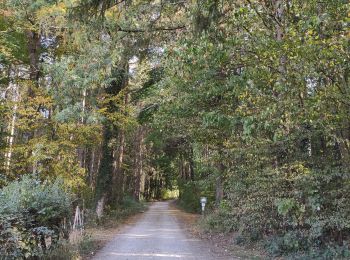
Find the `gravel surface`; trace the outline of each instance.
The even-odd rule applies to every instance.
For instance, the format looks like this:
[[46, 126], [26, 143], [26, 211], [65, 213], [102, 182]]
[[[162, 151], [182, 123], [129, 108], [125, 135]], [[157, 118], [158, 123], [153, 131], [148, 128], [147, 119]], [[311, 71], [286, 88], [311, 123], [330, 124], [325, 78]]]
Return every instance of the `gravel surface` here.
[[178, 215], [183, 212], [170, 207], [169, 202], [155, 202], [150, 206], [148, 211], [143, 214], [136, 222], [125, 226], [116, 237], [97, 253], [93, 260], [107, 260], [116, 259], [120, 260], [163, 259], [198, 259], [205, 260], [218, 259], [222, 260], [231, 259], [236, 259], [231, 257], [219, 255], [213, 251], [213, 247], [206, 242], [194, 238], [180, 225]]

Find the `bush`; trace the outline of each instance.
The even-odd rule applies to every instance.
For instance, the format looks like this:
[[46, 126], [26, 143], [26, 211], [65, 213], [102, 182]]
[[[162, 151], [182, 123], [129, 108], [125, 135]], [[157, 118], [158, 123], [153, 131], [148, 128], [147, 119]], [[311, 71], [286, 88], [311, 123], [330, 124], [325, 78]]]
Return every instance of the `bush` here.
[[191, 182], [185, 183], [180, 183], [179, 185], [180, 189], [179, 200], [179, 205], [187, 211], [192, 212], [200, 212], [200, 203], [199, 205], [200, 191], [199, 186], [196, 182], [192, 181]]
[[274, 236], [269, 239], [266, 243], [266, 248], [268, 252], [272, 255], [277, 256], [284, 254], [288, 254], [300, 251], [304, 251], [305, 250], [310, 246], [307, 237], [299, 231], [289, 231], [282, 235], [278, 236]]
[[210, 231], [227, 233], [238, 229], [238, 221], [236, 217], [228, 205], [226, 200], [223, 200], [221, 203], [219, 208], [207, 215], [206, 216], [203, 223], [203, 227], [205, 231]]
[[66, 240], [62, 240], [57, 243], [57, 244], [53, 250], [51, 250], [40, 259], [47, 260], [59, 260], [76, 259], [80, 259], [80, 253], [79, 248], [80, 244], [73, 244]]
[[205, 228], [210, 231], [226, 232], [232, 230], [238, 231], [237, 244], [245, 244], [264, 240], [267, 251], [274, 255], [305, 255], [317, 258], [328, 259], [335, 257], [345, 257], [348, 253], [348, 246], [350, 239], [350, 222], [349, 218], [350, 212], [350, 190], [349, 173], [346, 168], [334, 167], [327, 167], [315, 170], [299, 164], [292, 164], [276, 170], [267, 168], [260, 171], [240, 171], [236, 168], [226, 188], [227, 204], [225, 201], [225, 208], [221, 207], [206, 218]]
[[91, 226], [95, 226], [114, 227], [118, 225], [120, 221], [121, 221], [132, 215], [142, 212], [146, 209], [145, 203], [137, 201], [131, 196], [125, 196], [117, 207], [112, 209], [107, 207], [104, 212], [103, 218], [98, 219], [95, 211], [85, 210], [85, 218], [88, 222], [85, 223], [86, 225]]
[[61, 240], [54, 249], [47, 253], [42, 259], [45, 260], [57, 260], [78, 259], [83, 259], [91, 257], [92, 253], [96, 251], [99, 247], [99, 243], [93, 239], [91, 235], [84, 233], [78, 241], [72, 242], [65, 240]]
[[64, 218], [70, 218], [71, 199], [69, 195], [64, 191], [62, 182], [58, 180], [53, 183], [41, 183], [36, 179], [28, 177], [24, 177], [23, 179], [12, 183], [0, 191], [0, 256], [6, 256], [6, 259], [14, 259], [34, 257], [40, 257], [44, 255], [46, 251], [54, 248], [58, 242], [60, 235], [67, 234], [67, 230], [64, 230], [62, 225]]
[[190, 212], [201, 213], [200, 198], [203, 197], [207, 197], [206, 211], [207, 211], [213, 208], [215, 202], [214, 187], [213, 182], [214, 184], [214, 178], [209, 180], [203, 180], [191, 181], [185, 182], [180, 180], [178, 181], [179, 189], [179, 206], [186, 210]]
[[116, 218], [122, 219], [130, 216], [137, 213], [145, 210], [145, 206], [144, 203], [137, 201], [133, 198], [129, 196], [125, 196], [127, 197], [124, 197], [120, 206], [115, 210], [116, 216]]

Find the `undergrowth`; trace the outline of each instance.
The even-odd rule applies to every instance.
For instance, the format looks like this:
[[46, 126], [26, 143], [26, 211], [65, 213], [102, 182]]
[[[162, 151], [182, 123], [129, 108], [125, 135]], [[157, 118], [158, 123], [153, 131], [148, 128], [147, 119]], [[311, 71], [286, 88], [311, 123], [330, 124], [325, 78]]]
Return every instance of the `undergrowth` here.
[[146, 204], [142, 202], [137, 202], [130, 197], [125, 197], [120, 205], [116, 208], [112, 210], [110, 209], [106, 209], [104, 216], [98, 220], [95, 212], [91, 210], [87, 210], [85, 216], [88, 221], [85, 225], [86, 230], [88, 230], [81, 238], [76, 241], [78, 242], [70, 243], [67, 241], [62, 241], [57, 248], [46, 255], [44, 259], [56, 259], [60, 260], [75, 259], [83, 259], [94, 254], [100, 247], [102, 243], [98, 238], [94, 236], [93, 229], [90, 228], [95, 228], [104, 230], [113, 229], [119, 225], [129, 217], [138, 213], [143, 212], [146, 208]]
[[350, 259], [350, 241], [342, 241], [342, 243], [337, 242], [337, 241], [325, 243], [320, 240], [316, 241], [310, 238], [307, 233], [297, 230], [284, 232], [278, 235], [267, 234], [262, 233], [252, 227], [250, 232], [244, 231], [244, 232], [240, 229], [239, 220], [228, 208], [220, 207], [219, 209], [209, 212], [202, 220], [199, 225], [201, 231], [207, 234], [225, 234], [232, 237], [231, 244], [237, 246], [242, 246], [245, 248], [249, 248], [253, 246], [256, 249], [265, 251], [271, 258], [296, 259], [300, 260], [317, 259]]
[[85, 233], [78, 241], [74, 242], [68, 242], [67, 240], [61, 241], [58, 246], [47, 254], [41, 259], [45, 260], [67, 260], [84, 259], [88, 256], [90, 256], [99, 248], [99, 244], [95, 241], [91, 235]]
[[98, 227], [111, 228], [119, 225], [123, 221], [127, 218], [138, 213], [143, 212], [146, 208], [146, 204], [143, 202], [136, 202], [133, 198], [129, 197], [125, 197], [122, 201], [120, 205], [113, 209], [109, 208], [106, 209], [104, 214], [99, 220], [93, 210], [88, 213], [88, 220], [87, 227]]

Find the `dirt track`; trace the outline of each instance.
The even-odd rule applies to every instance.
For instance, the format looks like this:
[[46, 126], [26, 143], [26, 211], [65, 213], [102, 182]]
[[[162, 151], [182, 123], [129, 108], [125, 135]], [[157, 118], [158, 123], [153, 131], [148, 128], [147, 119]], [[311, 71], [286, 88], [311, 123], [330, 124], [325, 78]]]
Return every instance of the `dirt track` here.
[[148, 211], [141, 216], [136, 222], [125, 226], [118, 235], [103, 248], [99, 251], [93, 259], [96, 260], [108, 259], [107, 260], [115, 259], [119, 260], [164, 259], [196, 259], [207, 260], [216, 259], [225, 260], [235, 258], [224, 256], [219, 256], [211, 250], [212, 246], [200, 240], [192, 238], [184, 228], [180, 225], [178, 215], [183, 213], [178, 210], [170, 207], [169, 202], [155, 202], [150, 206]]

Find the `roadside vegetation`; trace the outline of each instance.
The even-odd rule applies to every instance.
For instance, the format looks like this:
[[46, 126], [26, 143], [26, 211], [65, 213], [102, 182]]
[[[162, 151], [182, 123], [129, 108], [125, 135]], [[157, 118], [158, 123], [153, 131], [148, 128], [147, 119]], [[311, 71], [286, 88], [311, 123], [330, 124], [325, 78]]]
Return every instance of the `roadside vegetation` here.
[[25, 176], [22, 180], [14, 182], [2, 189], [0, 195], [0, 257], [7, 259], [80, 259], [92, 255], [102, 244], [94, 234], [94, 230], [103, 230], [108, 231], [119, 226], [124, 221], [131, 216], [143, 211], [147, 208], [144, 203], [137, 202], [132, 198], [126, 197], [116, 209], [106, 211], [105, 215], [98, 220], [96, 213], [90, 211], [88, 214], [84, 214], [87, 219], [84, 226], [84, 230], [77, 230], [77, 236], [73, 239], [71, 230], [73, 210], [73, 195], [67, 192], [64, 188], [62, 180], [58, 180], [52, 183], [42, 182], [35, 178]]
[[68, 230], [64, 228], [62, 224], [64, 220], [68, 220], [70, 217], [71, 198], [63, 189], [62, 182], [58, 181], [51, 183], [41, 183], [37, 180], [25, 176], [21, 181], [12, 182], [10, 185], [1, 190], [0, 197], [0, 256], [5, 256], [9, 259], [16, 259], [36, 257], [42, 257], [49, 251], [53, 250], [59, 245], [60, 237], [68, 239]]
[[61, 240], [59, 244], [54, 249], [49, 251], [43, 258], [46, 259], [60, 259], [64, 260], [69, 259], [89, 259], [95, 255], [97, 251], [101, 249], [106, 243], [113, 239], [117, 232], [119, 227], [129, 220], [131, 217], [144, 212], [147, 208], [147, 204], [143, 202], [137, 202], [132, 198], [126, 197], [118, 208], [111, 210], [106, 209], [105, 215], [102, 218], [98, 219], [95, 213], [87, 209], [87, 213], [84, 214], [87, 219], [83, 231], [78, 231], [76, 236], [72, 234], [70, 240]]
[[259, 245], [272, 257], [315, 259], [350, 258], [350, 179], [349, 2], [342, 0], [319, 1], [313, 0], [238, 0], [154, 1], [132, 0], [0, 0], [0, 256], [23, 258], [47, 255], [52, 248], [64, 243], [76, 206], [85, 209], [85, 220], [102, 224], [110, 217], [119, 219], [139, 210], [139, 202], [177, 196], [182, 207], [193, 212], [199, 212], [199, 197], [208, 197], [205, 229], [209, 232], [232, 234], [232, 242], [241, 245]]

